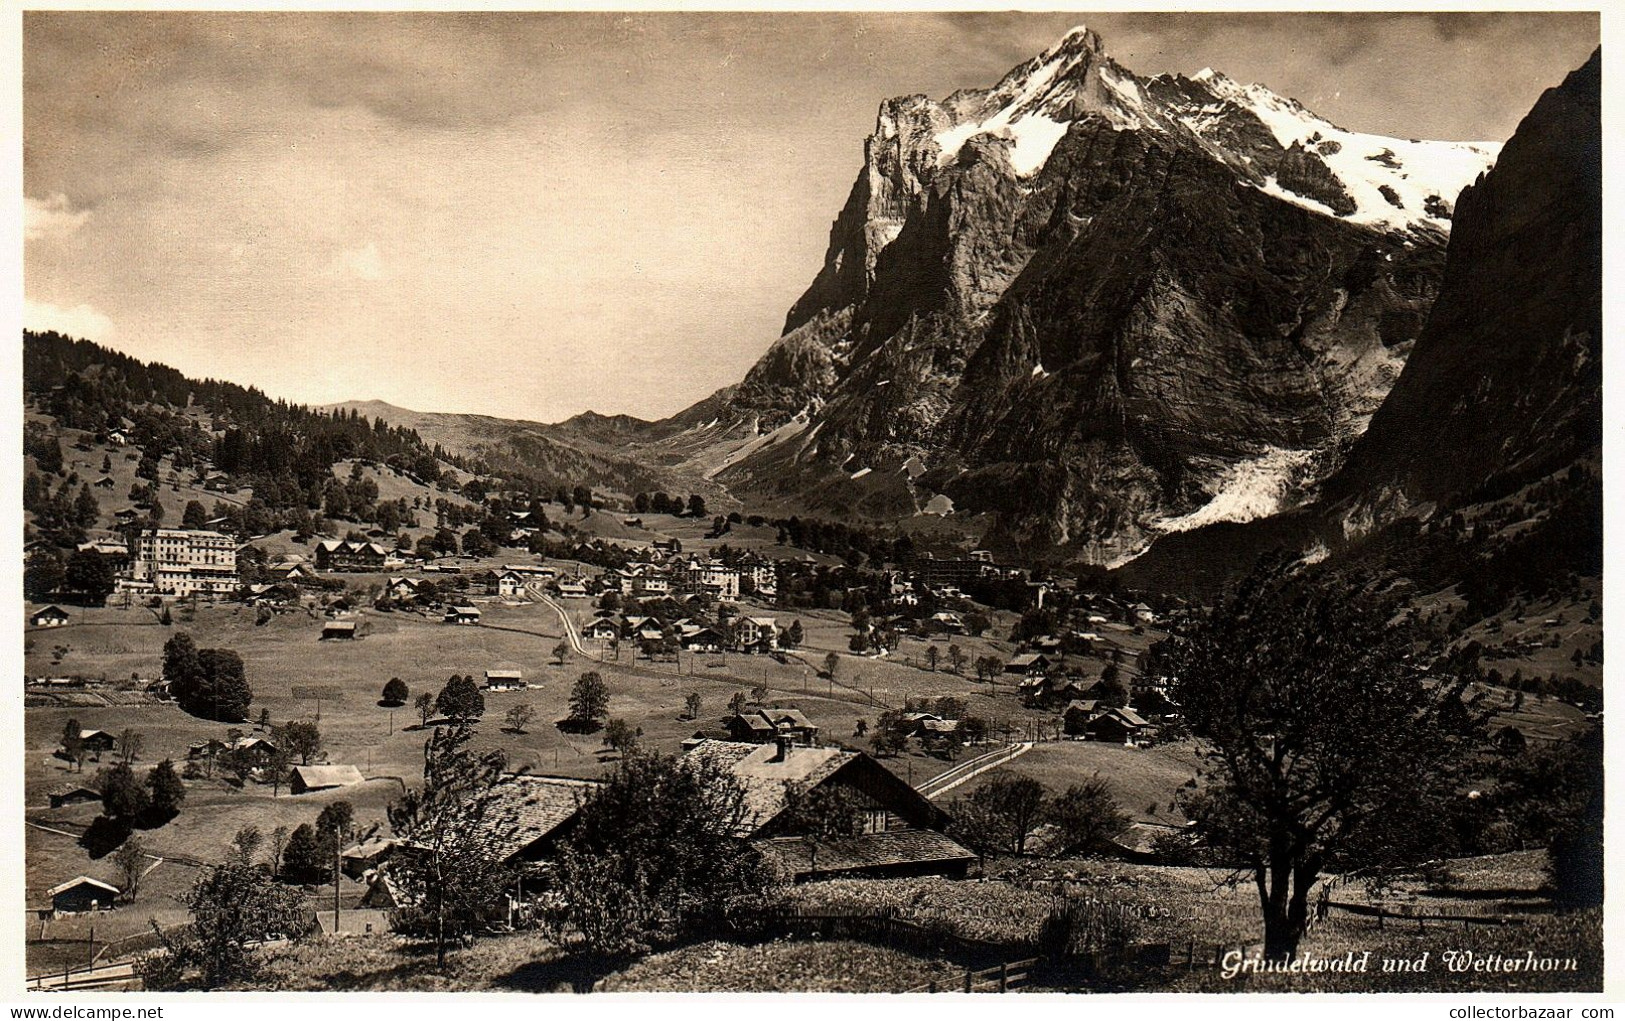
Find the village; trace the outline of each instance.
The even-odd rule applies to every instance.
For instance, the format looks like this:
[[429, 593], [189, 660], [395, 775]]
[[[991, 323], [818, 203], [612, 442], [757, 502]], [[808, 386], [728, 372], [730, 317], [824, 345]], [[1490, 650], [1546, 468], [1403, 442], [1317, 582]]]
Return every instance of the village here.
[[[1156, 801], [1123, 838], [1144, 848], [1152, 836], [1182, 824], [1170, 796], [1195, 770], [1189, 751], [1155, 749], [1160, 726], [1177, 726], [1177, 712], [1139, 679], [1145, 651], [1158, 635], [1150, 606], [1103, 596], [1066, 615], [1063, 632], [1009, 641], [1020, 616], [973, 603], [961, 588], [987, 577], [1029, 586], [1037, 603], [1062, 591], [979, 554], [884, 568], [825, 601], [853, 607], [782, 606], [777, 597], [832, 561], [800, 550], [668, 537], [582, 541], [567, 558], [526, 557], [527, 512], [512, 513], [511, 547], [483, 557], [432, 556], [365, 538], [243, 542], [216, 530], [147, 528], [82, 546], [107, 562], [116, 581], [104, 607], [48, 604], [30, 612], [28, 698], [29, 900], [42, 919], [29, 946], [47, 971], [99, 926], [100, 964], [145, 946], [149, 922], [184, 918], [172, 886], [191, 865], [224, 856], [242, 825], [287, 833], [334, 801], [352, 806], [355, 843], [340, 850], [338, 928], [385, 931], [394, 902], [386, 861], [394, 845], [382, 809], [414, 778], [426, 730], [446, 721], [430, 698], [445, 676], [473, 678], [486, 708], [480, 744], [502, 747], [519, 768], [503, 797], [551, 805], [549, 812], [517, 811], [508, 860], [539, 863], [568, 827], [580, 795], [630, 745], [731, 759], [744, 782], [783, 791], [810, 778], [863, 791], [871, 820], [850, 844], [796, 864], [799, 839], [774, 830], [782, 808], [768, 794], [747, 831], [799, 880], [844, 876], [963, 876], [977, 856], [945, 834], [948, 814], [927, 795], [941, 775], [961, 795], [1034, 747], [1056, 775], [1072, 768], [1135, 772], [1133, 755], [1158, 756]], [[169, 824], [138, 835], [151, 871], [133, 904], [110, 862], [75, 841], [106, 811], [92, 772], [110, 762], [145, 769], [172, 760], [187, 790], [186, 808]], [[239, 725], [216, 725], [182, 711], [163, 676], [163, 644], [179, 632], [239, 652], [255, 691]], [[603, 719], [569, 727], [566, 699], [580, 673], [602, 676], [608, 694]], [[320, 734], [296, 759], [276, 745], [291, 722]], [[332, 926], [332, 892], [312, 895], [311, 924]], [[1134, 695], [1159, 709], [1149, 718], [1131, 706]], [[1141, 779], [1125, 778], [1126, 792], [1140, 793]], [[512, 898], [502, 917], [526, 909]], [[731, 538], [757, 530], [740, 521]]]
[[[1147, 603], [1036, 580], [981, 553], [876, 569], [816, 606], [783, 604], [814, 573], [842, 570], [824, 556], [766, 543], [771, 529], [739, 523], [731, 539], [763, 534], [743, 551], [676, 517], [659, 523], [689, 536], [582, 540], [564, 557], [527, 556], [524, 512], [512, 516], [511, 547], [480, 556], [425, 556], [367, 538], [240, 542], [212, 529], [149, 529], [128, 547], [104, 538], [87, 546], [114, 566], [115, 588], [104, 607], [46, 605], [30, 613], [28, 707], [30, 973], [121, 968], [152, 946], [152, 925], [181, 925], [188, 914], [180, 897], [197, 869], [225, 857], [247, 827], [285, 864], [292, 834], [338, 805], [346, 841], [329, 836], [337, 867], [300, 866], [309, 927], [335, 938], [388, 932], [403, 904], [388, 863], [399, 846], [384, 810], [418, 779], [426, 733], [457, 718], [447, 693], [460, 679], [480, 700], [477, 747], [502, 749], [513, 766], [487, 817], [503, 863], [522, 878], [490, 905], [491, 925], [523, 931], [544, 888], [549, 859], [569, 834], [589, 791], [634, 747], [721, 761], [746, 789], [752, 812], [737, 827], [791, 882], [963, 880], [983, 872], [982, 856], [953, 837], [947, 803], [1007, 777], [1034, 776], [1058, 791], [1082, 776], [1103, 778], [1122, 815], [1095, 851], [1143, 866], [1177, 843], [1188, 822], [1177, 798], [1200, 768], [1177, 711], [1146, 667], [1149, 647], [1163, 634]], [[107, 763], [145, 771], [171, 761], [186, 791], [184, 807], [166, 824], [136, 834], [142, 857], [122, 869], [87, 837], [109, 810], [92, 774]], [[215, 724], [182, 711], [162, 674], [167, 643], [179, 633], [239, 653], [254, 694], [239, 724]], [[824, 788], [846, 791], [864, 807], [855, 833], [813, 848], [796, 832], [795, 793]], [[964, 592], [987, 578], [1031, 591], [1027, 614], [977, 604]], [[1530, 734], [1574, 729], [1580, 712], [1559, 702], [1524, 708]], [[593, 719], [577, 720], [573, 704], [586, 674], [600, 679], [602, 702]]]

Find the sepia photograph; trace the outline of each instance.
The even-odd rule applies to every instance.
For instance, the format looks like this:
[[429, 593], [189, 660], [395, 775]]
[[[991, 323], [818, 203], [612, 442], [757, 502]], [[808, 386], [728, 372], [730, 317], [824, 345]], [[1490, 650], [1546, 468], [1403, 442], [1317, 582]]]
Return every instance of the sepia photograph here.
[[1119, 10], [11, 11], [20, 22], [21, 228], [19, 709], [14, 713], [14, 999], [36, 1005], [92, 994], [503, 993], [494, 1011], [541, 993], [1141, 994], [1604, 993], [1602, 12]]

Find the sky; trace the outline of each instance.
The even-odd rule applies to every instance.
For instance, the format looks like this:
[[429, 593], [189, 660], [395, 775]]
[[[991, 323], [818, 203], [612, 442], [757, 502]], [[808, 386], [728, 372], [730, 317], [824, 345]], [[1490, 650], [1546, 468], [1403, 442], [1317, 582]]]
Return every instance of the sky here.
[[1596, 14], [1264, 14], [938, 13], [142, 14], [30, 11], [23, 19], [24, 325], [62, 330], [200, 376], [230, 379], [303, 404], [379, 398], [408, 408], [552, 421], [586, 410], [662, 418], [739, 379], [781, 331], [785, 313], [820, 268], [830, 225], [853, 182], [881, 99], [987, 86], [1080, 23], [1095, 29], [1116, 61], [1141, 75], [1212, 68], [1294, 98], [1344, 128], [1403, 137], [1504, 141], [1540, 94], [1587, 58], [1600, 37]]

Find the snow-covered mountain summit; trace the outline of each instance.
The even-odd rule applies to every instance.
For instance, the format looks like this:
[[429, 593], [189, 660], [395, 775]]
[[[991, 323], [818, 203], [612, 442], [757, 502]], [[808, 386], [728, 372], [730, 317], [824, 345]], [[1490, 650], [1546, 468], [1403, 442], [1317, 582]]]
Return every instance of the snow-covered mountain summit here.
[[1192, 77], [1165, 74], [1144, 79], [1118, 65], [1104, 50], [1098, 34], [1078, 26], [1039, 55], [1013, 69], [993, 88], [958, 92], [939, 103], [916, 96], [883, 104], [874, 138], [880, 145], [898, 139], [935, 153], [906, 154], [903, 161], [921, 168], [923, 177], [958, 160], [968, 141], [983, 135], [1005, 142], [1013, 171], [1024, 178], [1039, 174], [1059, 142], [1077, 122], [1100, 117], [1115, 128], [1190, 135], [1204, 150], [1235, 168], [1242, 180], [1278, 198], [1337, 218], [1390, 230], [1447, 229], [1454, 197], [1494, 163], [1500, 143], [1399, 139], [1347, 130], [1259, 84], [1243, 85], [1209, 68]]

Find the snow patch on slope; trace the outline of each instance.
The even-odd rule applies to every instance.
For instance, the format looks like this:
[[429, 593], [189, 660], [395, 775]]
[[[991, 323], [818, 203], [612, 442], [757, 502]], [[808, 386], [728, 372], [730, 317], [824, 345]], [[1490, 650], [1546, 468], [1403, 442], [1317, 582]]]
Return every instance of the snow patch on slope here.
[[[1501, 143], [1408, 140], [1344, 130], [1260, 85], [1242, 85], [1207, 68], [1195, 77], [1215, 94], [1255, 114], [1284, 149], [1296, 144], [1316, 154], [1343, 186], [1359, 208], [1342, 219], [1366, 225], [1404, 229], [1423, 221], [1447, 231], [1450, 220], [1439, 212], [1453, 205], [1461, 190], [1494, 164], [1501, 148]], [[1278, 186], [1272, 179], [1263, 191], [1325, 215], [1336, 215], [1323, 204]], [[1209, 123], [1205, 108], [1200, 114], [1180, 117], [1198, 135]]]
[[1244, 522], [1271, 515], [1280, 511], [1293, 484], [1313, 456], [1312, 451], [1271, 447], [1264, 454], [1231, 467], [1220, 479], [1209, 502], [1191, 513], [1159, 522], [1158, 527], [1163, 531], [1184, 531], [1220, 522]]

